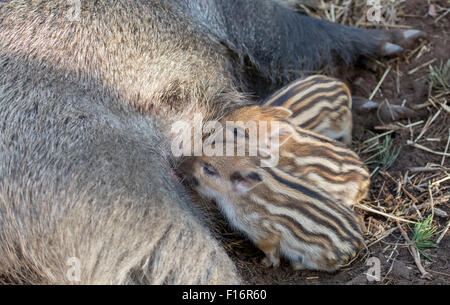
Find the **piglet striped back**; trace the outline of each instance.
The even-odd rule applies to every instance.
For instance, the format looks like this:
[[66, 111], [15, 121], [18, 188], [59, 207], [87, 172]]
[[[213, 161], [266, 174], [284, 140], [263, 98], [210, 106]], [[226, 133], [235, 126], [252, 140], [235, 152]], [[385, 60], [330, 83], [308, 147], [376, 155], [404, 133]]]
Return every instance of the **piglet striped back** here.
[[345, 205], [350, 206], [358, 202], [366, 196], [370, 181], [370, 177], [366, 167], [355, 152], [345, 147], [337, 142], [304, 129], [297, 127], [294, 134], [289, 137], [279, 149], [280, 158], [277, 167], [290, 175], [303, 178], [311, 184], [321, 188], [334, 197], [342, 201]]
[[314, 75], [303, 79], [297, 80], [282, 88], [268, 97], [263, 101], [261, 106], [266, 107], [281, 107], [289, 109], [292, 113], [288, 120], [296, 126], [311, 130], [323, 135], [336, 139], [341, 138], [348, 144], [351, 140], [352, 117], [351, 112], [351, 104], [352, 102], [350, 90], [342, 81], [322, 75]]

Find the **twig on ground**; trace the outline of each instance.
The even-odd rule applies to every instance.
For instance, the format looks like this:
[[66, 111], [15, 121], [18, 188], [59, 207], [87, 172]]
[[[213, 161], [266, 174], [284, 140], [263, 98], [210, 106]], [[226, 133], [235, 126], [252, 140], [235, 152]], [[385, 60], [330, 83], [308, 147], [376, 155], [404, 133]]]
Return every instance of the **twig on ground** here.
[[369, 248], [375, 244], [381, 241], [392, 234], [393, 232], [397, 230], [397, 227], [394, 227], [384, 232], [382, 236], [368, 245], [367, 244], [367, 248]]
[[355, 204], [354, 207], [370, 212], [389, 218], [402, 222], [411, 223], [411, 224], [415, 224], [417, 222], [412, 221], [399, 217], [389, 214], [385, 213], [369, 207], [359, 204]]
[[435, 58], [431, 60], [411, 70], [406, 74], [411, 75], [413, 74], [419, 70], [433, 63], [438, 59]]
[[450, 155], [449, 153], [438, 152], [430, 149], [422, 145], [416, 143], [410, 140], [407, 140], [407, 144], [416, 148], [426, 151], [430, 153], [449, 157]]
[[[425, 278], [430, 280], [432, 279], [432, 275], [424, 269], [424, 268], [421, 263], [419, 254], [415, 247], [411, 245], [409, 245], [408, 248], [410, 252], [413, 257], [415, 263], [422, 275], [422, 278]], [[408, 236], [405, 230], [401, 227], [400, 223], [397, 222], [397, 225], [402, 235], [408, 244], [412, 244], [411, 243], [411, 241]]]
[[441, 171], [445, 171], [449, 170], [448, 168], [434, 167], [411, 167], [410, 166], [409, 171], [413, 173], [418, 172], [426, 172]]
[[387, 69], [378, 83], [376, 87], [372, 93], [369, 98], [369, 100], [372, 100], [384, 81], [386, 77], [390, 71], [391, 70], [391, 66], [389, 66], [388, 69]]
[[446, 226], [445, 228], [438, 238], [436, 242], [436, 244], [439, 244], [449, 229], [450, 225], [450, 221], [449, 221]]
[[448, 139], [444, 153], [443, 159], [442, 157], [441, 165], [443, 166], [445, 161], [446, 156], [445, 154], [447, 154], [450, 142], [450, 127], [449, 130], [449, 134]]

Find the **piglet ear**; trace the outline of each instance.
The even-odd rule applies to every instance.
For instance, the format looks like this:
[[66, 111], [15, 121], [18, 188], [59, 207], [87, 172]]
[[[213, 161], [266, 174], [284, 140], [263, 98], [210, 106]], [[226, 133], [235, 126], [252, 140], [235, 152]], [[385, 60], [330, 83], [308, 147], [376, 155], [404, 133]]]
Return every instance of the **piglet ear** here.
[[237, 171], [232, 174], [230, 178], [234, 187], [234, 188], [237, 192], [241, 194], [245, 194], [255, 187], [260, 183], [263, 181], [260, 175], [256, 172], [252, 171], [245, 173]]
[[269, 135], [269, 139], [273, 141], [277, 136], [280, 139], [286, 137], [284, 136], [289, 136], [296, 132], [294, 128], [291, 124], [283, 122], [272, 122], [270, 131]]
[[266, 111], [273, 116], [282, 119], [289, 118], [293, 113], [290, 109], [283, 107], [277, 106], [273, 106], [275, 107], [269, 107], [265, 108]]

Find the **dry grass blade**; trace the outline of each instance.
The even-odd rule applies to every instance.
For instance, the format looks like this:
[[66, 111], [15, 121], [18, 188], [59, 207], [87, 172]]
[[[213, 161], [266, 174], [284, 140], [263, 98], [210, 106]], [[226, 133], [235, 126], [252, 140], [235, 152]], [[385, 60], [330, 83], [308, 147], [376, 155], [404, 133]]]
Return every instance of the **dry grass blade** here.
[[436, 241], [436, 244], [439, 244], [448, 231], [450, 227], [450, 221], [449, 221], [446, 226], [445, 228]]
[[[431, 274], [427, 272], [424, 268], [421, 263], [419, 254], [415, 247], [411, 245], [408, 246], [408, 247], [413, 258], [418, 268], [422, 275], [422, 278], [425, 278], [431, 280], [432, 278]], [[401, 227], [400, 223], [397, 223], [397, 225], [400, 230], [402, 235], [408, 244], [411, 244], [411, 241], [408, 236], [405, 230]]]
[[402, 217], [397, 217], [397, 216], [382, 212], [371, 208], [360, 204], [355, 204], [354, 207], [361, 209], [365, 211], [377, 214], [397, 221], [408, 223], [415, 224], [416, 222], [401, 218]]
[[390, 65], [387, 70], [385, 72], [375, 88], [369, 98], [369, 100], [373, 100], [374, 97], [380, 88], [386, 77], [391, 70], [391, 69]]
[[419, 70], [425, 67], [430, 65], [436, 61], [438, 60], [435, 58], [431, 60], [411, 70], [406, 74], [411, 75], [415, 73]]
[[450, 142], [450, 127], [448, 133], [449, 131], [449, 133], [447, 142], [444, 153], [441, 163], [442, 167], [443, 166], [445, 162], [446, 154], [447, 154]]
[[449, 157], [450, 155], [449, 153], [439, 152], [432, 150], [422, 145], [415, 143], [412, 141], [409, 140], [408, 139], [407, 144], [419, 149], [426, 151], [433, 154]]

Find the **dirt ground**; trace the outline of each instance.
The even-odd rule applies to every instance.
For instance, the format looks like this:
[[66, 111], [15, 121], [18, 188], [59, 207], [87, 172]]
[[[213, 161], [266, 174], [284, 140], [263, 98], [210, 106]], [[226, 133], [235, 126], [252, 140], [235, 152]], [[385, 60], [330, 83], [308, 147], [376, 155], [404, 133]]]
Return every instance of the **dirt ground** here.
[[[407, 140], [417, 138], [424, 128], [424, 124], [439, 112], [417, 142], [437, 152], [444, 152], [450, 132], [450, 116], [447, 108], [440, 108], [435, 104], [420, 106], [437, 96], [438, 101], [445, 104], [450, 93], [448, 89], [442, 93], [430, 85], [430, 71], [427, 63], [438, 66], [441, 61], [445, 63], [449, 58], [450, 43], [449, 39], [450, 21], [450, 14], [445, 15], [435, 22], [443, 13], [442, 8], [450, 9], [450, 1], [407, 0], [398, 3], [394, 28], [406, 29], [411, 28], [422, 30], [427, 33], [428, 39], [419, 41], [399, 57], [370, 60], [363, 65], [340, 75], [350, 86], [354, 95], [369, 97], [379, 83], [387, 69], [391, 68], [373, 99], [380, 102], [387, 101], [391, 104], [399, 105], [405, 102], [407, 106], [415, 110], [415, 117], [399, 121], [403, 126], [416, 122], [424, 121], [409, 128], [394, 128], [390, 125], [376, 128], [373, 126], [382, 126], [375, 113], [355, 117], [353, 149], [359, 153], [364, 161], [374, 153], [365, 153], [364, 141], [387, 131], [391, 131], [391, 148], [400, 152], [389, 168], [376, 170], [382, 163], [368, 163], [369, 169], [373, 173], [369, 199], [362, 203], [378, 210], [413, 221], [420, 221], [433, 212], [433, 223], [438, 229], [431, 239], [435, 241], [444, 230], [449, 221], [450, 209], [448, 202], [450, 180], [445, 180], [432, 186], [428, 185], [449, 176], [450, 158], [444, 159], [445, 170], [434, 172], [415, 172], [412, 168], [429, 166], [442, 163], [442, 155], [427, 152], [407, 144]], [[432, 279], [422, 278], [404, 239], [395, 221], [377, 214], [355, 209], [364, 218], [366, 243], [369, 247], [360, 253], [356, 260], [349, 266], [333, 274], [309, 271], [292, 271], [288, 263], [284, 261], [279, 269], [266, 268], [260, 264], [263, 254], [240, 234], [232, 231], [219, 213], [208, 208], [208, 214], [213, 213], [213, 226], [224, 247], [236, 263], [243, 278], [251, 284], [450, 284], [450, 231], [440, 240], [439, 247], [425, 250], [430, 260], [421, 255], [422, 266], [431, 274]], [[379, 258], [381, 270], [379, 281], [369, 281], [366, 273], [370, 273], [372, 257]], [[350, 11], [348, 19], [359, 20], [358, 11]], [[403, 224], [403, 228], [412, 239], [412, 225]], [[438, 11], [435, 16], [431, 16], [433, 7], [429, 5], [437, 5]], [[439, 213], [433, 211], [432, 206], [439, 209]]]

